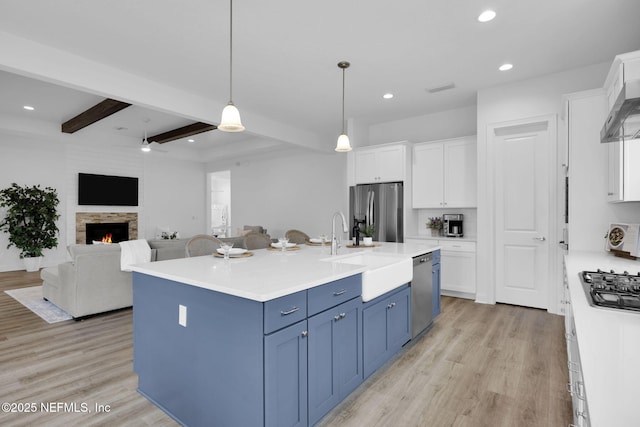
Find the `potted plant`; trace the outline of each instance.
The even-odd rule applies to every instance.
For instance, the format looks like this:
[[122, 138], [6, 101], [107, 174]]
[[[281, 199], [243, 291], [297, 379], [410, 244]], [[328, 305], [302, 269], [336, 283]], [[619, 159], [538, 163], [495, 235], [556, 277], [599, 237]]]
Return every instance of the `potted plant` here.
[[4, 218], [0, 224], [0, 230], [7, 232], [9, 236], [9, 243], [6, 248], [13, 246], [20, 250], [20, 258], [24, 259], [27, 272], [39, 270], [43, 249], [50, 249], [58, 246], [57, 236], [59, 231], [55, 221], [61, 216], [56, 212], [59, 201], [56, 190], [50, 187], [42, 189], [39, 185], [33, 186], [22, 186], [12, 183], [11, 187], [0, 190], [0, 207], [7, 208]]
[[374, 243], [373, 242], [372, 240], [375, 233], [375, 228], [373, 224], [369, 224], [364, 227], [362, 231], [363, 235], [364, 235], [363, 240], [363, 244], [366, 246], [370, 246]]
[[431, 229], [431, 232], [432, 236], [436, 237], [442, 235], [443, 225], [444, 225], [442, 217], [430, 217], [427, 222], [426, 225], [427, 228]]

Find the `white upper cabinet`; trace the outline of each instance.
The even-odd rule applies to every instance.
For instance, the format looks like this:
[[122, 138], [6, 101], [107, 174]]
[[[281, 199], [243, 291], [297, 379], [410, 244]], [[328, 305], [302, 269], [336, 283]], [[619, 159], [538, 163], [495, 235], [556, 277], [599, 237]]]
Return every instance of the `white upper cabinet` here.
[[406, 147], [404, 143], [400, 143], [371, 148], [355, 149], [355, 178], [356, 184], [401, 181], [405, 180]]
[[477, 172], [476, 138], [473, 136], [419, 144], [414, 145], [412, 174], [413, 178], [413, 208], [453, 208], [476, 207], [477, 203], [476, 188]]

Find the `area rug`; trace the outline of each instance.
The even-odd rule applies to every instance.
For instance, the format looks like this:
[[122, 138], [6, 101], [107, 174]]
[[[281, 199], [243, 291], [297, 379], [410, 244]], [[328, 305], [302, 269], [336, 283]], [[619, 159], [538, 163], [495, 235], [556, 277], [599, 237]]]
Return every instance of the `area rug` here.
[[47, 322], [51, 324], [72, 319], [73, 317], [52, 303], [43, 299], [42, 292], [42, 286], [31, 287], [4, 291], [10, 296], [33, 312]]

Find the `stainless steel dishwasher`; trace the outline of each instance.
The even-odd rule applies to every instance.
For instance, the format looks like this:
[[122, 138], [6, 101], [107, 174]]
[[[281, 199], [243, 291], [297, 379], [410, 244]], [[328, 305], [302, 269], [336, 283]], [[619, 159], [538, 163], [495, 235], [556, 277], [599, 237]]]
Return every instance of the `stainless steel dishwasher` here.
[[411, 337], [414, 338], [431, 325], [433, 317], [433, 290], [432, 263], [433, 257], [432, 253], [428, 253], [413, 258], [413, 278], [411, 282]]

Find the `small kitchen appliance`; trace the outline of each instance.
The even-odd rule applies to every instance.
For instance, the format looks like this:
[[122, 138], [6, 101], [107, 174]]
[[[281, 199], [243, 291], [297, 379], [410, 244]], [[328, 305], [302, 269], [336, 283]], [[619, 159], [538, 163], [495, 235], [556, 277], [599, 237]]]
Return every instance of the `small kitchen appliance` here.
[[443, 222], [444, 236], [449, 237], [463, 237], [463, 214], [443, 214]]
[[599, 269], [596, 271], [584, 271], [579, 273], [582, 284], [586, 294], [587, 300], [591, 306], [607, 308], [640, 311], [640, 272], [636, 275], [629, 274], [628, 272], [616, 273], [613, 270], [606, 272]]

